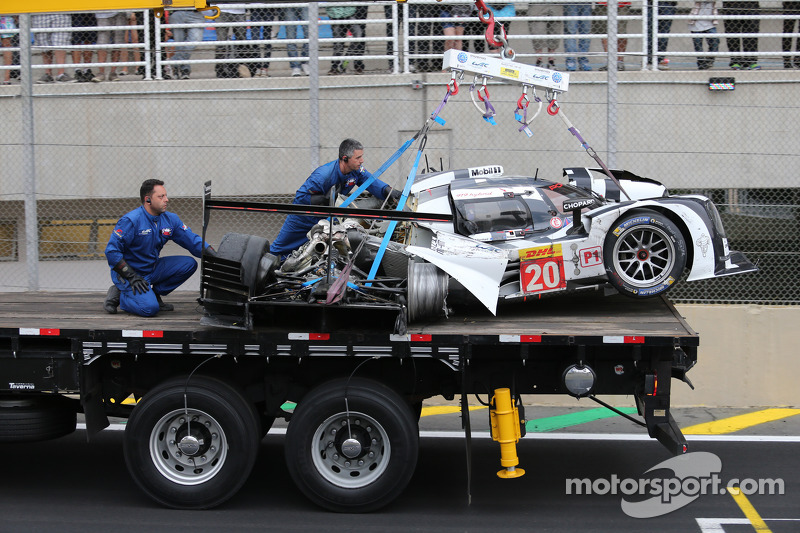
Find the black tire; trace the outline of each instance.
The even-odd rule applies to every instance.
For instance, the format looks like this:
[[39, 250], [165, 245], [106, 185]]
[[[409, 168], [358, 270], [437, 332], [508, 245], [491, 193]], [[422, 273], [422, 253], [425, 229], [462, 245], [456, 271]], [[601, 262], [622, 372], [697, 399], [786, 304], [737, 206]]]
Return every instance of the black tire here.
[[124, 455], [129, 472], [139, 487], [155, 501], [165, 506], [180, 509], [202, 509], [215, 507], [228, 499], [238, 491], [249, 476], [257, 456], [261, 432], [261, 427], [254, 409], [237, 390], [225, 382], [206, 376], [193, 376], [188, 383], [185, 377], [172, 379], [158, 386], [142, 398], [132, 412], [126, 427], [124, 443]]
[[609, 282], [621, 293], [627, 296], [637, 298], [647, 298], [662, 294], [669, 290], [681, 276], [686, 264], [686, 243], [680, 229], [664, 215], [650, 210], [638, 210], [624, 214], [607, 234], [604, 246], [604, 260]]
[[[298, 487], [311, 501], [328, 510], [339, 512], [368, 512], [381, 508], [392, 501], [405, 489], [415, 469], [419, 446], [418, 428], [408, 404], [392, 389], [373, 380], [354, 378], [349, 381], [342, 379], [329, 382], [314, 389], [298, 404], [288, 428], [285, 443], [285, 457], [290, 474]], [[345, 387], [349, 412], [349, 427], [345, 398]]]
[[28, 395], [12, 396], [0, 396], [0, 442], [33, 442], [58, 438], [71, 433], [75, 431], [77, 418], [76, 414], [77, 402], [57, 395]]
[[[217, 252], [218, 257], [240, 263], [242, 270], [242, 277], [241, 282], [247, 287], [251, 296], [257, 294], [270, 278], [279, 262], [278, 258], [269, 253], [269, 241], [262, 237], [252, 235], [235, 233], [226, 233], [221, 240]], [[240, 299], [235, 294], [216, 289], [209, 289], [208, 297], [212, 299], [235, 301]]]

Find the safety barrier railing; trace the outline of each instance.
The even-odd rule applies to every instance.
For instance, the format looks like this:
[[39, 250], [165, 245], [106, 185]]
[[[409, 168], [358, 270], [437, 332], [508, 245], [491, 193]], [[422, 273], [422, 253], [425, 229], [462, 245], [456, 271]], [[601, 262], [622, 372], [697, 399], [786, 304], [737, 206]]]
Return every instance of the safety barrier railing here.
[[[565, 41], [576, 39], [589, 41], [589, 50], [579, 53], [591, 59], [595, 65], [603, 63], [606, 55], [602, 42], [610, 36], [605, 33], [592, 33], [591, 23], [607, 23], [611, 27], [627, 24], [626, 32], [616, 32], [616, 42], [627, 41], [627, 47], [618, 51], [618, 58], [629, 61], [628, 68], [659, 69], [658, 59], [664, 56], [681, 63], [680, 68], [694, 69], [694, 60], [699, 55], [717, 60], [716, 67], [726, 68], [725, 58], [754, 55], [763, 67], [799, 67], [800, 13], [784, 10], [782, 1], [761, 1], [757, 14], [731, 14], [721, 4], [718, 15], [689, 15], [692, 2], [637, 0], [630, 3], [630, 12], [608, 17], [595, 15], [567, 16], [563, 6], [573, 5], [565, 2], [544, 3], [553, 7], [553, 16], [528, 16], [528, 5], [542, 5], [519, 0], [494, 7], [497, 21], [508, 27], [508, 43], [517, 52], [517, 61], [530, 62], [543, 56], [558, 59], [560, 69], [564, 59], [577, 54], [563, 50]], [[288, 8], [307, 8], [308, 3], [257, 4], [225, 4], [226, 8], [245, 8], [250, 15], [247, 20], [236, 22], [209, 20], [194, 24], [178, 24], [152, 17], [150, 12], [140, 12], [141, 25], [52, 28], [32, 28], [33, 36], [45, 32], [123, 31], [139, 33], [138, 42], [62, 46], [68, 57], [63, 63], [44, 64], [40, 59], [31, 66], [35, 69], [134, 68], [143, 70], [146, 79], [163, 77], [163, 67], [185, 64], [234, 64], [253, 65], [267, 61], [278, 64], [308, 61], [311, 54], [302, 52], [309, 43], [309, 21], [282, 21], [281, 11]], [[458, 0], [411, 0], [399, 5], [393, 0], [367, 4], [360, 2], [331, 2], [318, 4], [321, 16], [317, 23], [319, 62], [344, 61], [372, 61], [370, 71], [375, 71], [375, 60], [385, 60], [390, 72], [413, 72], [422, 63], [429, 63], [429, 70], [437, 70], [447, 40], [459, 39], [466, 50], [495, 52], [484, 43], [485, 27], [472, 12], [464, 17], [440, 16], [454, 7], [469, 5]], [[141, 59], [84, 63], [69, 61], [71, 52], [82, 52], [88, 49], [138, 52]], [[371, 8], [367, 16], [357, 11], [359, 18], [331, 19], [323, 14], [328, 7]], [[173, 29], [203, 28], [204, 40], [174, 42], [168, 37]], [[214, 30], [245, 28], [249, 34], [246, 42], [235, 39], [215, 41]], [[684, 26], [691, 20], [716, 20], [716, 33], [692, 33]], [[334, 38], [330, 30], [336, 24], [364, 30], [363, 35]], [[246, 46], [260, 49], [209, 58], [207, 52], [224, 47]], [[728, 48], [728, 40], [757, 40], [757, 51], [737, 51]], [[554, 51], [539, 53], [531, 46], [534, 39], [552, 39], [558, 44]], [[695, 39], [718, 40], [717, 50], [697, 52], [692, 44]], [[552, 33], [531, 33], [528, 24], [554, 23], [559, 27]], [[191, 48], [205, 52], [188, 59], [173, 59], [172, 53]], [[464, 25], [464, 35], [445, 35], [442, 24]], [[278, 32], [294, 26], [303, 31], [302, 38], [287, 39]], [[589, 33], [567, 33], [565, 24], [583, 23]], [[268, 10], [275, 14], [270, 20], [252, 20], [254, 10]], [[0, 64], [0, 70], [19, 70], [17, 65]], [[289, 45], [298, 48], [297, 58], [286, 52]], [[40, 53], [52, 49], [33, 45], [33, 53]], [[343, 45], [341, 55], [333, 55], [333, 45]], [[13, 37], [20, 32], [11, 28], [2, 32]], [[18, 52], [19, 46], [3, 48], [3, 52]], [[757, 24], [759, 32], [748, 29], [747, 24]], [[319, 63], [308, 67], [327, 70]], [[363, 44], [362, 51], [352, 47], [358, 43]], [[270, 57], [265, 57], [268, 46], [272, 49]]]

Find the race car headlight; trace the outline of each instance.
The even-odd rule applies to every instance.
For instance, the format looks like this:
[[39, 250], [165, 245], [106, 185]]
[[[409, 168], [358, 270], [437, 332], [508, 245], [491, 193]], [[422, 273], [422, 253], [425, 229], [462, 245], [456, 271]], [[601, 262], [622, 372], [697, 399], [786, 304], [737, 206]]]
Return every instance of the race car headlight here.
[[715, 227], [719, 236], [725, 238], [726, 236], [723, 224], [718, 210], [714, 203], [710, 200], [705, 201], [705, 208], [708, 215]]
[[564, 385], [568, 393], [578, 398], [588, 396], [592, 391], [595, 385], [596, 379], [596, 373], [587, 365], [577, 364], [573, 364], [564, 371], [562, 378]]

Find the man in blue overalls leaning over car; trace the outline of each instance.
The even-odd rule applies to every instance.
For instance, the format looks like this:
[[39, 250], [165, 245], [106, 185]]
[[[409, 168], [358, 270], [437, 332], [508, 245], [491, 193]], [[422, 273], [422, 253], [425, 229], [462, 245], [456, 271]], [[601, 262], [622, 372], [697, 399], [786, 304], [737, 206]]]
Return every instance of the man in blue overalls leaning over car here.
[[[171, 240], [188, 250], [196, 257], [201, 257], [204, 247], [201, 237], [192, 232], [175, 214], [167, 212], [168, 198], [163, 180], [149, 179], [142, 183], [140, 190], [141, 206], [123, 216], [117, 223], [104, 253], [111, 268], [112, 285], [108, 290], [104, 308], [108, 313], [116, 314], [118, 305], [123, 311], [146, 317], [154, 316], [160, 311], [173, 311], [175, 306], [163, 303], [161, 296], [169, 294], [189, 278], [197, 268], [196, 259], [184, 256], [158, 257], [165, 243]], [[206, 246], [206, 254], [216, 256], [212, 247]]]
[[[328, 203], [331, 189], [336, 187], [338, 192], [347, 194], [370, 178], [372, 174], [363, 169], [364, 153], [363, 145], [359, 141], [352, 139], [346, 139], [340, 144], [338, 159], [321, 166], [316, 169], [296, 192], [293, 204], [310, 205], [323, 205]], [[320, 217], [290, 214], [286, 219], [278, 235], [271, 244], [269, 252], [282, 258], [308, 241], [307, 232], [316, 225]], [[367, 188], [372, 195], [382, 200], [391, 195], [396, 200], [400, 198], [402, 191], [393, 188], [379, 179], [375, 179]]]

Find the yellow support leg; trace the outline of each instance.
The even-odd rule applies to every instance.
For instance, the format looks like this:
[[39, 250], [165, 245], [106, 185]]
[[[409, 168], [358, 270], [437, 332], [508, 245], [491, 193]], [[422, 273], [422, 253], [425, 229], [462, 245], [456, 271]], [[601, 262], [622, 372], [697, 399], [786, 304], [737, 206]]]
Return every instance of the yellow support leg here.
[[516, 443], [520, 438], [520, 423], [518, 410], [511, 400], [510, 389], [506, 388], [495, 389], [495, 394], [491, 401], [490, 414], [492, 439], [500, 443], [501, 459], [501, 465], [505, 468], [497, 473], [499, 477], [507, 479], [524, 476], [525, 470], [516, 467], [519, 463], [516, 451]]

